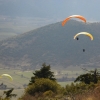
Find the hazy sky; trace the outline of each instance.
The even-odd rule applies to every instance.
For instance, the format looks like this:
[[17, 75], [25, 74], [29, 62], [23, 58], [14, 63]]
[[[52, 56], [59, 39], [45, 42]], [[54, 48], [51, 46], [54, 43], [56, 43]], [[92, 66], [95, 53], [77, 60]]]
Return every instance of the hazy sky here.
[[[81, 15], [82, 15], [89, 21], [100, 21], [100, 0], [0, 0], [0, 22], [2, 21], [6, 22], [5, 23], [9, 21], [11, 22], [18, 27], [18, 25], [25, 28], [28, 28], [29, 26], [35, 28], [43, 26], [41, 25], [46, 25], [51, 23], [55, 23], [56, 22], [61, 21], [67, 17], [67, 16], [76, 14]], [[30, 30], [29, 28], [28, 30]], [[23, 32], [22, 30], [21, 32]]]
[[25, 17], [48, 17], [52, 18], [54, 17], [63, 18], [69, 16], [67, 15], [76, 14], [81, 14], [89, 18], [93, 17], [95, 20], [98, 19], [100, 20], [99, 16], [100, 4], [100, 0], [0, 0], [0, 15], [5, 15], [12, 16], [16, 17], [14, 16]]

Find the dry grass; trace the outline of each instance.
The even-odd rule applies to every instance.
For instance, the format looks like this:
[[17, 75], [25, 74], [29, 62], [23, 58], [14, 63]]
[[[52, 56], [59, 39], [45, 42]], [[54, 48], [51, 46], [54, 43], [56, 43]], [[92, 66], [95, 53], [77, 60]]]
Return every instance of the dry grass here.
[[97, 87], [93, 90], [86, 92], [88, 93], [76, 95], [76, 99], [74, 100], [100, 100], [100, 86]]
[[[75, 99], [68, 99], [69, 100], [100, 100], [100, 91], [97, 90], [100, 90], [100, 88], [97, 89], [92, 90], [94, 91], [90, 91], [87, 93], [83, 94], [79, 94], [75, 96]], [[52, 97], [45, 97], [41, 94], [37, 94], [34, 96], [32, 96], [28, 94], [27, 94], [23, 97], [24, 98], [19, 100], [65, 100], [68, 98], [66, 97], [68, 96], [63, 96], [57, 95], [59, 96], [56, 95]], [[65, 98], [66, 98], [66, 99], [65, 99]]]
[[[88, 92], [80, 94], [75, 95], [72, 97], [76, 99], [67, 99], [68, 97], [66, 94], [64, 97], [62, 93], [62, 95], [60, 94], [53, 94], [51, 97], [50, 95], [48, 96], [49, 95], [45, 96], [44, 97], [43, 93], [38, 93], [34, 96], [28, 95], [30, 94], [25, 94], [23, 98], [24, 99], [18, 99], [21, 100], [100, 100], [100, 83], [95, 86], [97, 87], [92, 90], [89, 90]], [[70, 97], [69, 96], [69, 98], [70, 98]]]
[[[76, 95], [74, 100], [96, 100], [100, 100], [100, 87], [99, 87], [95, 88], [95, 89], [84, 94], [80, 94]], [[45, 97], [41, 94], [37, 94], [34, 96], [32, 96], [28, 94], [27, 94], [22, 98], [24, 99], [18, 99], [21, 100], [67, 100], [64, 98], [67, 98], [67, 96], [62, 97], [64, 96], [59, 97], [61, 98], [56, 97], [56, 95], [52, 97]], [[73, 100], [74, 99], [67, 99], [69, 100]]]

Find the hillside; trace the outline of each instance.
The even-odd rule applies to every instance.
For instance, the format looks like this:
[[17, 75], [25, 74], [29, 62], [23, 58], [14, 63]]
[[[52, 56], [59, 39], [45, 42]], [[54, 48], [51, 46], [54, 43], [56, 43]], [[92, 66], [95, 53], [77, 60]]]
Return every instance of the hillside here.
[[[95, 66], [99, 66], [100, 62], [100, 48], [99, 44], [100, 38], [100, 23], [89, 23], [85, 24], [82, 22], [77, 21], [73, 20], [70, 20], [63, 28], [60, 22], [53, 24], [52, 24], [36, 29], [20, 35], [15, 36], [12, 38], [7, 39], [0, 42], [0, 64], [1, 66], [12, 67], [19, 68], [17, 67], [24, 68], [35, 68], [42, 65], [44, 62], [53, 66], [58, 67], [66, 67], [71, 65], [75, 66], [84, 64], [84, 66], [89, 66], [93, 67]], [[83, 35], [79, 36], [79, 40], [74, 40], [73, 37], [75, 34], [82, 31], [86, 31], [90, 33], [94, 36], [94, 40], [92, 41], [87, 37]], [[84, 52], [81, 50], [83, 49], [87, 50]]]

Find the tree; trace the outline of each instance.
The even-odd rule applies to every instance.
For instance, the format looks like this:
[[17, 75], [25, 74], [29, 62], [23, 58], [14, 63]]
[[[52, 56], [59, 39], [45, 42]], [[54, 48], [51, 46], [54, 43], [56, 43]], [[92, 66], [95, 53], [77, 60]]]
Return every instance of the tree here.
[[90, 84], [91, 80], [92, 77], [90, 73], [86, 73], [86, 74], [81, 75], [76, 78], [74, 82], [80, 81], [85, 83], [86, 84]]
[[4, 91], [4, 93], [6, 96], [6, 98], [16, 97], [18, 95], [14, 94], [11, 94], [14, 89], [13, 88], [7, 91]]
[[41, 69], [40, 70], [36, 70], [33, 74], [35, 76], [32, 76], [29, 84], [30, 85], [35, 82], [35, 79], [40, 78], [47, 78], [54, 81], [56, 80], [54, 77], [54, 72], [49, 71], [52, 69], [50, 69], [50, 65], [47, 66], [45, 63], [43, 63]]
[[78, 76], [74, 82], [80, 81], [86, 83], [86, 84], [90, 84], [90, 82], [92, 82], [96, 84], [98, 81], [99, 79], [100, 81], [100, 74], [97, 69], [89, 71], [86, 69], [82, 69], [89, 72], [88, 73]]
[[36, 81], [31, 85], [29, 85], [26, 89], [26, 93], [31, 94], [29, 95], [34, 95], [36, 93], [40, 93], [41, 92], [42, 93], [50, 90], [55, 93], [57, 92], [57, 90], [61, 88], [59, 84], [55, 81], [53, 81], [47, 78], [39, 78], [34, 80]]

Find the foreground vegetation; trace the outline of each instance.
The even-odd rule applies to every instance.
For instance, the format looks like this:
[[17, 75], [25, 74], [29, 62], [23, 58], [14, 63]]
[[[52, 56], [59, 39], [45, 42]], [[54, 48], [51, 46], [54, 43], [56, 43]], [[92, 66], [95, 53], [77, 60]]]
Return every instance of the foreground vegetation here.
[[[58, 89], [56, 92], [54, 92], [51, 90], [50, 90], [43, 92], [38, 92], [34, 93], [33, 91], [34, 95], [32, 94], [27, 93], [29, 88], [29, 86], [25, 91], [25, 93], [17, 100], [99, 100], [100, 96], [100, 82], [99, 82], [96, 84], [92, 83], [87, 85], [88, 84], [82, 83], [76, 83], [78, 84], [73, 83], [70, 85], [66, 85], [66, 88], [65, 88], [58, 86], [57, 90]], [[6, 97], [6, 93], [4, 96], [5, 96], [4, 98], [2, 97], [1, 96], [0, 100], [12, 100], [11, 98], [13, 97]], [[35, 88], [40, 89], [44, 87], [39, 88], [41, 87], [36, 88], [38, 87]], [[35, 87], [33, 85], [31, 89]], [[13, 94], [12, 92], [11, 94]]]
[[[58, 83], [54, 75], [54, 71], [53, 73], [50, 68], [51, 68], [50, 65], [47, 65], [44, 63], [41, 68], [40, 70], [36, 70], [33, 74], [31, 78], [31, 79], [28, 84], [24, 90], [24, 91], [23, 95], [17, 100], [99, 100], [100, 96], [99, 97], [100, 91], [100, 75], [98, 70], [97, 69], [90, 71], [87, 70], [87, 73], [81, 75], [77, 77], [75, 81], [70, 84], [66, 84], [66, 85], [67, 86], [63, 87], [59, 84]], [[16, 98], [17, 94], [14, 94], [13, 91], [14, 90], [13, 88], [6, 91], [5, 90], [3, 94], [0, 98], [0, 100], [11, 100], [12, 98]]]
[[36, 71], [35, 71], [33, 78], [32, 76], [28, 86], [26, 87], [25, 92], [21, 98], [18, 99], [21, 100], [26, 100], [28, 99], [33, 100], [31, 99], [38, 100], [80, 100], [81, 99], [85, 100], [91, 98], [91, 100], [94, 99], [94, 100], [98, 100], [99, 97], [97, 95], [96, 99], [95, 96], [98, 92], [99, 94], [99, 89], [100, 81], [99, 83], [100, 77], [98, 70], [96, 69], [93, 71], [88, 71], [88, 73], [78, 76], [74, 82], [80, 81], [78, 82], [80, 83], [71, 83], [70, 85], [66, 85], [66, 87], [63, 87], [57, 83], [55, 78], [54, 77], [53, 72], [51, 72], [50, 68], [50, 64], [48, 67], [45, 63], [41, 66], [43, 66], [40, 70]]
[[99, 82], [96, 84], [90, 83], [92, 84], [87, 85], [83, 83], [76, 84], [76, 85], [72, 83], [71, 85], [67, 85], [66, 88], [60, 88], [58, 92], [55, 92], [57, 93], [50, 91], [52, 90], [49, 90], [45, 92], [36, 93], [33, 95], [27, 93], [23, 94], [24, 95], [20, 98], [18, 99], [21, 100], [100, 100], [100, 94], [99, 96], [100, 92], [100, 82]]

